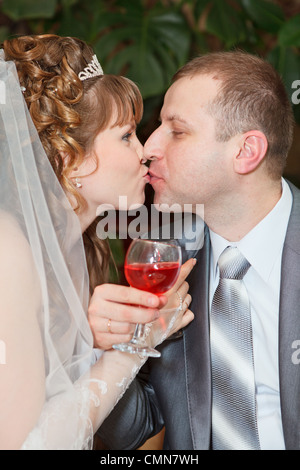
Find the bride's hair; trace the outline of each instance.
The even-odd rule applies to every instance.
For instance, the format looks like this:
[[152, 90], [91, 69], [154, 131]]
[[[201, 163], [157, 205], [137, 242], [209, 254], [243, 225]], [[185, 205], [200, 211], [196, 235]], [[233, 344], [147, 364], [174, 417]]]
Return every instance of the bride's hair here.
[[[115, 110], [117, 110], [116, 126], [125, 124], [133, 119], [138, 123], [141, 119], [143, 111], [143, 101], [137, 86], [130, 80], [120, 76], [104, 75], [86, 79], [82, 82], [77, 75], [91, 62], [94, 52], [86, 43], [76, 38], [48, 35], [26, 36], [4, 41], [5, 60], [13, 60], [16, 65], [20, 82], [32, 119], [49, 160], [61, 185], [65, 191], [77, 204], [76, 211], [80, 211], [84, 207], [85, 201], [70, 178], [70, 174], [78, 167], [92, 147], [95, 137], [110, 124]], [[99, 239], [96, 234], [97, 219], [83, 234], [90, 280], [91, 292], [96, 285], [107, 280], [110, 252], [107, 242]], [[95, 259], [99, 259], [99, 263], [95, 263]]]

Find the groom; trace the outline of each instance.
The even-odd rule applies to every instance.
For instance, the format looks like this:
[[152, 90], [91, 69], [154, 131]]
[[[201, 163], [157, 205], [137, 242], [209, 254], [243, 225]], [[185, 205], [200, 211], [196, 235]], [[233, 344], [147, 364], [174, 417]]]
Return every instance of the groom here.
[[[196, 317], [181, 334], [161, 345], [162, 358], [149, 360], [122, 399], [98, 431], [101, 438], [110, 449], [136, 449], [165, 426], [164, 448], [173, 450], [245, 448], [276, 449], [300, 449], [300, 191], [282, 177], [293, 134], [293, 119], [291, 107], [281, 80], [270, 65], [257, 57], [241, 52], [212, 53], [194, 59], [177, 72], [166, 95], [161, 113], [161, 124], [145, 144], [145, 155], [150, 161], [151, 183], [155, 191], [155, 203], [190, 205], [204, 204], [205, 234], [204, 246], [196, 254], [198, 261], [188, 280], [193, 301], [190, 307]], [[228, 246], [238, 252], [248, 267], [238, 281], [244, 295], [236, 294], [237, 312], [250, 312], [250, 325], [243, 343], [249, 342], [250, 362], [246, 362], [243, 349], [224, 340], [225, 347], [214, 353], [215, 317], [219, 311], [224, 323], [226, 301], [220, 277], [224, 278], [220, 256]], [[228, 370], [221, 392], [215, 370]], [[235, 419], [242, 405], [246, 419], [240, 431]], [[218, 288], [222, 294], [217, 304], [215, 298]], [[224, 395], [224, 389], [234, 391]], [[226, 383], [231, 374], [231, 384]]]

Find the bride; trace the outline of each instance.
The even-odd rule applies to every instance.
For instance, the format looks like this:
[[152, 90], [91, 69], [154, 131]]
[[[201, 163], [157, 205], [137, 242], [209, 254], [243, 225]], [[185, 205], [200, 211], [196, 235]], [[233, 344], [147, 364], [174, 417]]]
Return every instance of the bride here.
[[0, 363], [0, 449], [92, 449], [93, 434], [115, 405], [146, 359], [109, 349], [95, 353], [92, 334], [86, 316], [90, 299], [97, 287], [97, 298], [105, 299], [117, 316], [109, 343], [126, 340], [137, 317], [145, 323], [153, 322], [147, 341], [154, 347], [166, 336], [189, 323], [194, 316], [188, 309], [180, 311], [174, 324], [165, 330], [157, 318], [161, 307], [178, 305], [177, 292], [180, 288], [189, 305], [185, 279], [193, 265], [192, 260], [185, 264], [176, 285], [161, 302], [154, 295], [123, 286], [111, 286], [106, 283], [110, 254], [106, 244], [96, 237], [96, 208], [103, 203], [113, 204], [118, 209], [118, 195], [126, 195], [128, 204], [143, 204], [147, 170], [143, 156], [143, 149], [136, 136], [135, 129], [142, 116], [142, 99], [136, 86], [127, 79], [104, 74], [93, 51], [81, 40], [46, 35], [16, 38], [5, 42], [0, 57], [0, 232], [1, 272], [0, 340], [5, 346], [5, 364]]

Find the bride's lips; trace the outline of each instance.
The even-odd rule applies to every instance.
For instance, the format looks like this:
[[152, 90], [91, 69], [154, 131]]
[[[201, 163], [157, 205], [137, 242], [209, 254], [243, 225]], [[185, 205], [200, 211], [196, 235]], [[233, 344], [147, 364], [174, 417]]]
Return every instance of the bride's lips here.
[[147, 182], [149, 183], [150, 181], [150, 176], [148, 170], [147, 168], [147, 170], [143, 176], [143, 177], [146, 181]]

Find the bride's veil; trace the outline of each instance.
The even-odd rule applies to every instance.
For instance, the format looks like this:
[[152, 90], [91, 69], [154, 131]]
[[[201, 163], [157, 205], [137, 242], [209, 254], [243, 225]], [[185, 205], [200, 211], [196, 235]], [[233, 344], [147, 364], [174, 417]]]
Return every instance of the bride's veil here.
[[[88, 279], [79, 221], [71, 207], [53, 171], [42, 146], [23, 97], [14, 63], [5, 61], [2, 50], [0, 56], [0, 212], [1, 217], [8, 215], [16, 220], [30, 246], [38, 274], [42, 299], [42, 305], [38, 314], [39, 326], [44, 351], [45, 383], [45, 402], [39, 421], [24, 443], [24, 447], [69, 449], [87, 447], [93, 431], [88, 428], [88, 395], [84, 391], [80, 394], [75, 383], [79, 376], [86, 371], [91, 360], [93, 339], [86, 317], [88, 298]], [[18, 285], [14, 292], [18, 296]]]

